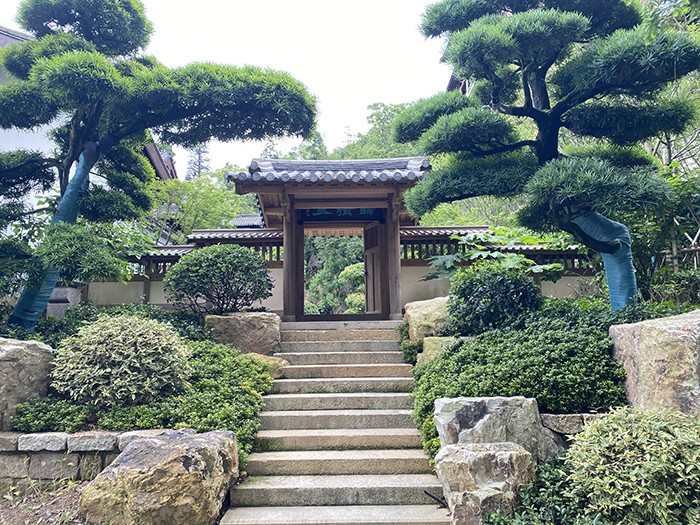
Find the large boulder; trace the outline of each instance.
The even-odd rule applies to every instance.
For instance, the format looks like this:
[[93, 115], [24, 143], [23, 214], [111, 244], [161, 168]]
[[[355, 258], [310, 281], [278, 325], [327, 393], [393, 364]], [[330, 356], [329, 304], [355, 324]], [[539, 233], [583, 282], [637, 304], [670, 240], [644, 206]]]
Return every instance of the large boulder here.
[[10, 339], [0, 338], [0, 431], [7, 431], [12, 429], [12, 422], [16, 405], [37, 397], [46, 396], [49, 383], [49, 375], [52, 364], [53, 351], [48, 345], [35, 341], [22, 341]]
[[80, 513], [91, 523], [98, 525], [168, 525], [177, 524], [200, 525], [214, 525], [218, 520], [226, 494], [238, 475], [238, 461], [235, 437], [232, 432], [213, 432], [197, 434], [190, 430], [164, 432], [160, 435], [141, 438], [130, 442], [121, 454], [83, 490], [80, 500]]
[[425, 337], [438, 335], [447, 324], [449, 318], [447, 306], [448, 297], [439, 297], [433, 299], [406, 303], [405, 308], [404, 320], [408, 325], [408, 330], [410, 341], [422, 341]]
[[216, 315], [208, 315], [205, 319], [205, 326], [211, 330], [213, 338], [216, 342], [232, 345], [243, 353], [254, 353], [266, 355], [272, 355], [280, 350], [280, 336], [281, 318], [275, 314], [262, 312], [239, 312], [220, 316]]
[[541, 420], [536, 400], [523, 397], [485, 397], [481, 398], [445, 398], [435, 400], [435, 420], [442, 447], [453, 444], [492, 443], [512, 442], [521, 446], [529, 452], [535, 462], [550, 461], [557, 457], [565, 448], [564, 442], [560, 436], [543, 426]]
[[452, 514], [452, 524], [457, 525], [481, 525], [484, 517], [497, 511], [503, 514], [512, 514], [518, 504], [518, 486], [535, 481], [535, 470], [531, 454], [517, 444], [511, 443], [489, 443], [487, 444], [471, 444], [449, 445], [441, 449], [435, 460], [436, 472], [443, 486], [443, 492]]
[[614, 356], [623, 363], [627, 375], [625, 388], [629, 402], [634, 406], [646, 409], [650, 408], [673, 409], [690, 414], [700, 415], [700, 309], [692, 312], [676, 316], [649, 320], [637, 323], [611, 326], [610, 334], [614, 342]]

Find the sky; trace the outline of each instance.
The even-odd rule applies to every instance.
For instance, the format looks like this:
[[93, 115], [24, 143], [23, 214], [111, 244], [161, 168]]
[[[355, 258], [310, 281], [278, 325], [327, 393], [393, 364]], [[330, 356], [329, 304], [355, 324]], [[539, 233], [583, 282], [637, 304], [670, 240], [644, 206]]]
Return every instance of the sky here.
[[[408, 103], [445, 90], [450, 74], [449, 68], [440, 62], [443, 44], [440, 40], [426, 40], [418, 30], [421, 14], [434, 0], [355, 0], [351, 2], [322, 0], [235, 0], [228, 2], [217, 0], [144, 0], [147, 16], [154, 24], [154, 33], [146, 50], [167, 66], [176, 67], [195, 62], [212, 62], [231, 65], [252, 65], [286, 71], [305, 84], [318, 103], [318, 128], [330, 150], [345, 144], [349, 133], [354, 134], [367, 132], [368, 105], [378, 102], [389, 104]], [[244, 167], [263, 150], [264, 142], [209, 143], [211, 169], [218, 169], [229, 163]], [[21, 30], [13, 18], [20, 0], [2, 0], [0, 25]], [[188, 152], [177, 147], [175, 160], [180, 179], [185, 175]], [[300, 143], [300, 138], [278, 142], [278, 150], [285, 152]]]

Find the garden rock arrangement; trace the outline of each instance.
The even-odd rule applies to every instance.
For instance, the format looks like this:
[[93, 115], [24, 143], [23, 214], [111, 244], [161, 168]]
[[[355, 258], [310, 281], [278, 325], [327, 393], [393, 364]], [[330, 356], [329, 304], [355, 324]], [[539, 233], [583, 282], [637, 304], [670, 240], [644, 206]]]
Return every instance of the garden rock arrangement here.
[[37, 397], [46, 395], [49, 382], [48, 376], [51, 368], [52, 350], [48, 345], [35, 341], [23, 341], [0, 338], [0, 431], [7, 431], [12, 429], [12, 420], [16, 405]]
[[518, 505], [518, 487], [523, 484], [532, 483], [535, 479], [535, 470], [531, 454], [519, 445], [512, 443], [473, 443], [471, 444], [449, 445], [441, 449], [435, 460], [437, 475], [443, 485], [443, 491], [452, 514], [452, 524], [457, 525], [482, 525], [482, 518], [497, 511], [512, 513]]
[[559, 435], [546, 428], [542, 424], [536, 400], [522, 397], [492, 397], [490, 398], [465, 398], [439, 399], [435, 401], [435, 420], [442, 447], [455, 444], [475, 444], [512, 442], [521, 446], [530, 453], [534, 462], [550, 461], [556, 458], [565, 448], [564, 442]]
[[449, 318], [447, 305], [448, 301], [448, 297], [439, 297], [433, 299], [408, 303], [405, 306], [405, 311], [404, 320], [408, 325], [408, 333], [411, 341], [420, 341], [429, 336], [434, 336], [439, 334], [447, 324]]
[[611, 326], [610, 334], [614, 341], [615, 357], [622, 362], [627, 374], [625, 388], [629, 402], [634, 406], [646, 409], [660, 408], [678, 410], [685, 413], [700, 415], [700, 309], [686, 314], [644, 321], [639, 323]]
[[81, 494], [80, 511], [90, 522], [99, 525], [166, 525], [180, 523], [191, 525], [211, 525], [217, 522], [227, 492], [238, 476], [238, 461], [235, 437], [232, 432], [211, 432], [197, 435], [191, 430], [159, 431], [150, 435], [130, 436], [123, 434], [120, 439], [126, 444], [121, 455], [99, 475]]
[[240, 312], [224, 315], [208, 315], [205, 319], [205, 326], [211, 330], [215, 341], [233, 346], [243, 353], [253, 353], [271, 355], [280, 351], [280, 332], [281, 320], [276, 314], [270, 313], [246, 312]]

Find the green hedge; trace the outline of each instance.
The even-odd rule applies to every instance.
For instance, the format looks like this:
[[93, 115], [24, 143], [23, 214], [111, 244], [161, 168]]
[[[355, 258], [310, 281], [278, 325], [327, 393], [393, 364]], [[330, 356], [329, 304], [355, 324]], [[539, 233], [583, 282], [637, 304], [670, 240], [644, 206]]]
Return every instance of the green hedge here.
[[97, 428], [112, 430], [126, 430], [156, 428], [193, 428], [200, 432], [215, 430], [231, 430], [235, 432], [243, 462], [252, 448], [254, 437], [259, 427], [259, 413], [263, 406], [262, 395], [270, 390], [271, 380], [265, 365], [239, 353], [231, 347], [207, 341], [189, 343], [189, 364], [192, 371], [188, 385], [182, 394], [166, 396], [152, 403], [137, 405], [116, 405], [109, 409], [71, 403], [57, 396], [55, 392], [47, 398], [40, 398], [18, 406], [14, 421], [15, 429], [26, 432], [73, 431]]
[[561, 322], [558, 326], [548, 322], [544, 325], [532, 322], [526, 330], [494, 330], [480, 335], [445, 350], [431, 361], [415, 368], [414, 417], [420, 427], [424, 444], [431, 455], [436, 454], [439, 446], [433, 415], [435, 400], [439, 398], [462, 397], [523, 396], [536, 398], [541, 411], [549, 413], [575, 413], [618, 406], [626, 403], [622, 382], [624, 378], [624, 369], [611, 357], [612, 342], [604, 332], [586, 327], [576, 328]]

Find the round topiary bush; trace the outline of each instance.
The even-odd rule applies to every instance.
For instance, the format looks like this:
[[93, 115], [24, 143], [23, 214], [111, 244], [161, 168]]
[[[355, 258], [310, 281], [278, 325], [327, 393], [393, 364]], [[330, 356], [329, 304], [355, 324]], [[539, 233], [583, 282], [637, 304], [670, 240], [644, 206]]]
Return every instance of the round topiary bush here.
[[575, 436], [567, 455], [573, 491], [585, 502], [585, 514], [602, 518], [601, 522], [619, 525], [657, 524], [672, 525], [687, 525], [700, 523], [700, 423], [697, 418], [677, 413], [658, 411], [639, 411], [625, 408], [614, 411], [604, 419], [588, 423], [582, 432]]
[[102, 318], [79, 329], [76, 335], [63, 340], [56, 353], [51, 386], [63, 396], [80, 403], [109, 407], [116, 404], [129, 405], [149, 403], [163, 396], [175, 393], [181, 390], [190, 374], [187, 358], [187, 348], [173, 328], [160, 322], [129, 316], [119, 316], [108, 318]]
[[447, 332], [458, 335], [476, 335], [491, 329], [504, 327], [514, 323], [525, 313], [541, 308], [543, 299], [539, 287], [528, 277], [517, 271], [503, 267], [497, 263], [483, 262], [458, 270], [451, 288], [448, 306], [449, 316]]
[[183, 304], [196, 312], [219, 314], [237, 312], [257, 301], [270, 297], [273, 284], [265, 260], [253, 250], [232, 244], [210, 246], [195, 250], [185, 255], [170, 269], [164, 279], [164, 287], [168, 300]]

